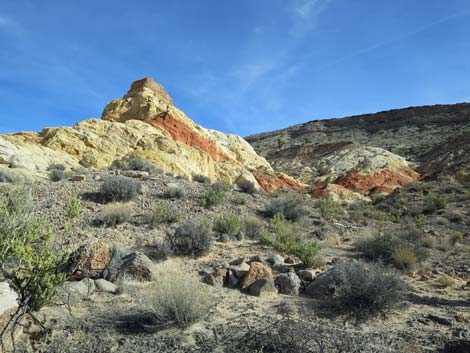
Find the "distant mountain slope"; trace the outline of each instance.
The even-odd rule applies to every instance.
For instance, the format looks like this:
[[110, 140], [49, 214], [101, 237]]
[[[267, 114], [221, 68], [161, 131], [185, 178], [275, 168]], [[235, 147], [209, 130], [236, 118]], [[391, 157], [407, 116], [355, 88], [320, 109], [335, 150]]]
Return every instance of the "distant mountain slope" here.
[[365, 148], [375, 147], [383, 149], [405, 158], [419, 171], [427, 176], [435, 176], [439, 174], [456, 174], [469, 171], [470, 157], [470, 103], [460, 103], [462, 104], [413, 107], [338, 119], [320, 120], [312, 121], [280, 130], [246, 137], [260, 155], [264, 156], [277, 169], [298, 177], [305, 173], [305, 169], [314, 167], [322, 162], [321, 151], [327, 150], [333, 153], [338, 149], [344, 149], [344, 145], [349, 142], [361, 145]]

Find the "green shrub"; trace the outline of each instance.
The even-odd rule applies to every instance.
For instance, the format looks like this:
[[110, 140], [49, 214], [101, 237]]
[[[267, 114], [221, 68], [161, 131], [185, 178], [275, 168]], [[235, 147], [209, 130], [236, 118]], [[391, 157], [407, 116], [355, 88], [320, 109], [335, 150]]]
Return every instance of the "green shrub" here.
[[12, 171], [6, 168], [0, 168], [0, 182], [10, 183], [14, 183], [19, 182], [21, 178], [15, 173]]
[[142, 158], [136, 157], [133, 157], [125, 159], [119, 160], [114, 161], [109, 169], [129, 170], [140, 171], [145, 171], [151, 174], [161, 174], [163, 171], [154, 164], [149, 161]]
[[0, 281], [7, 281], [19, 296], [18, 300], [21, 310], [14, 315], [13, 322], [11, 329], [13, 338], [16, 329], [25, 315], [31, 316], [35, 322], [44, 328], [35, 316], [34, 312], [49, 304], [51, 304], [58, 290], [66, 280], [67, 274], [62, 272], [67, 258], [66, 253], [60, 249], [53, 239], [53, 229], [46, 219], [35, 214], [33, 200], [30, 190], [22, 186], [8, 189], [0, 194]]
[[109, 227], [114, 227], [114, 226], [128, 222], [131, 218], [131, 210], [128, 204], [120, 203], [113, 203], [105, 206], [102, 212], [101, 216], [101, 220], [103, 224]]
[[71, 221], [73, 222], [79, 217], [83, 214], [83, 209], [81, 205], [80, 199], [76, 196], [71, 196], [73, 197], [69, 198], [66, 204], [64, 209], [66, 217]]
[[249, 239], [259, 239], [264, 229], [264, 225], [260, 219], [254, 216], [245, 216], [242, 220], [242, 232], [244, 236], [245, 237]]
[[153, 228], [162, 223], [178, 223], [181, 219], [181, 215], [178, 210], [178, 209], [172, 206], [167, 206], [162, 203], [158, 203], [154, 205], [151, 211], [144, 215], [143, 222]]
[[241, 230], [241, 221], [239, 217], [233, 214], [223, 214], [217, 218], [214, 224], [214, 231], [219, 234], [226, 234], [230, 237], [239, 239]]
[[373, 237], [361, 239], [354, 244], [356, 249], [365, 257], [372, 260], [380, 260], [394, 265], [403, 270], [409, 270], [409, 266], [414, 265], [413, 261], [419, 263], [426, 259], [428, 255], [426, 247], [426, 239], [423, 233], [412, 227], [392, 232], [388, 232], [384, 234], [379, 234]]
[[184, 272], [176, 271], [170, 267], [159, 273], [156, 278], [150, 304], [151, 312], [157, 324], [164, 325], [176, 325], [184, 327], [198, 321], [208, 313], [211, 303], [211, 299], [207, 287], [198, 280], [194, 275]]
[[51, 181], [56, 182], [62, 180], [66, 177], [65, 171], [60, 169], [53, 169], [49, 171], [49, 177]]
[[456, 231], [451, 231], [449, 235], [450, 242], [453, 246], [454, 245], [458, 243], [462, 244], [464, 241], [464, 237], [463, 233]]
[[399, 304], [403, 297], [406, 287], [397, 273], [392, 271], [378, 263], [367, 263], [355, 260], [351, 260], [346, 262], [341, 262], [334, 267], [330, 274], [334, 289], [333, 294], [328, 300], [329, 304], [341, 313], [354, 316], [359, 322], [373, 316], [380, 315], [384, 317], [394, 308]]
[[205, 184], [207, 184], [211, 182], [210, 178], [204, 175], [200, 174], [196, 175], [195, 174], [192, 178], [193, 181]]
[[448, 198], [444, 195], [430, 195], [426, 197], [425, 202], [425, 211], [430, 212], [435, 212], [435, 211], [447, 208], [448, 204]]
[[47, 169], [48, 171], [59, 170], [65, 171], [66, 170], [66, 166], [64, 164], [54, 163], [52, 164], [50, 164]]
[[238, 185], [241, 191], [250, 194], [254, 194], [258, 191], [254, 183], [248, 180], [244, 180], [238, 183]]
[[196, 257], [204, 255], [208, 253], [211, 247], [212, 243], [211, 231], [208, 225], [204, 223], [195, 223], [190, 221], [186, 221], [179, 224], [176, 229], [172, 232], [167, 233], [166, 242], [175, 255], [192, 256]]
[[327, 219], [331, 219], [337, 216], [338, 213], [342, 211], [342, 209], [341, 205], [337, 202], [333, 200], [325, 199], [321, 199], [317, 200], [316, 205], [320, 210], [320, 212], [323, 218]]
[[272, 200], [266, 207], [263, 213], [266, 217], [273, 218], [278, 215], [287, 220], [295, 222], [300, 220], [309, 213], [308, 209], [303, 200], [298, 198], [292, 197], [279, 197]]
[[167, 188], [163, 195], [165, 198], [174, 199], [182, 199], [185, 195], [185, 190], [183, 186], [179, 184], [175, 183], [170, 183]]
[[272, 233], [265, 231], [261, 232], [260, 240], [265, 243], [268, 244], [274, 248], [296, 256], [307, 266], [315, 266], [318, 262], [319, 244], [315, 241], [308, 241], [302, 238], [299, 233], [300, 229], [296, 224], [285, 220], [280, 215], [276, 215], [271, 222]]
[[132, 200], [136, 198], [140, 186], [137, 182], [130, 178], [122, 176], [112, 176], [105, 179], [100, 188], [100, 193], [105, 202], [127, 202]]
[[226, 188], [221, 184], [216, 183], [210, 186], [206, 191], [202, 197], [200, 201], [201, 206], [208, 208], [219, 205], [225, 200], [226, 194]]
[[389, 222], [400, 223], [401, 219], [400, 215], [396, 215], [379, 210], [375, 208], [371, 205], [364, 205], [364, 216], [373, 219], [378, 220], [384, 222]]
[[235, 195], [233, 199], [233, 203], [236, 205], [246, 205], [247, 201], [246, 197], [245, 197], [241, 195]]

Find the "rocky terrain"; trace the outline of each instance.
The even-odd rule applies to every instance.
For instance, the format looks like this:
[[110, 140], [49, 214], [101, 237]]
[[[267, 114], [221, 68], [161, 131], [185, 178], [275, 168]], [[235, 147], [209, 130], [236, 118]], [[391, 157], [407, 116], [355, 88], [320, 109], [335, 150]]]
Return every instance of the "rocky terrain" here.
[[4, 352], [219, 352], [224, 353], [424, 352], [470, 352], [470, 183], [466, 137], [456, 143], [455, 134], [465, 134], [470, 125], [470, 105], [422, 107], [336, 120], [318, 121], [247, 138], [251, 145], [241, 138], [202, 128], [174, 106], [169, 94], [151, 78], [134, 82], [125, 96], [107, 104], [100, 119], [83, 120], [72, 127], [46, 128], [41, 132], [0, 135], [0, 335]]
[[[267, 158], [276, 170], [286, 171], [301, 181], [323, 187], [327, 184], [337, 184], [358, 190], [358, 186], [350, 183], [337, 182], [338, 173], [344, 175], [349, 182], [351, 173], [356, 182], [363, 183], [365, 178], [372, 188], [379, 187], [378, 191], [388, 191], [420, 178], [435, 178], [441, 175], [449, 175], [464, 178], [469, 171], [469, 165], [467, 157], [469, 149], [468, 136], [470, 129], [470, 103], [452, 105], [441, 105], [422, 107], [414, 107], [339, 119], [317, 120], [280, 130], [247, 137], [246, 140], [251, 143], [259, 154]], [[359, 185], [362, 193], [371, 191]], [[414, 170], [421, 175], [410, 173], [409, 168]]]

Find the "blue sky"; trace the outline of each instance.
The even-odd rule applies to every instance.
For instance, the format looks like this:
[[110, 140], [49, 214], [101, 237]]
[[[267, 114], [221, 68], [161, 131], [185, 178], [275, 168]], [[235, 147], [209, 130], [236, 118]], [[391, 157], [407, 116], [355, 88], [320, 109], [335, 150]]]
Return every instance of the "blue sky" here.
[[27, 130], [39, 131], [42, 127], [68, 125], [90, 117], [99, 117], [107, 101], [123, 96], [132, 81], [149, 75], [166, 87], [178, 107], [203, 126], [242, 135], [272, 130], [315, 119], [347, 116], [409, 106], [470, 101], [470, 0], [238, 0], [143, 0], [136, 2], [113, 0], [0, 0], [0, 133]]

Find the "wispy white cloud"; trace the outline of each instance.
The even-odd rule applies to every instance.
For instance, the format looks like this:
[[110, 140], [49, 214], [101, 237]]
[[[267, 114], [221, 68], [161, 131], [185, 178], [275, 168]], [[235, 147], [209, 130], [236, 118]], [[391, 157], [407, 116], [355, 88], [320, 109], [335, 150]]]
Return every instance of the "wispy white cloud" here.
[[291, 19], [293, 23], [290, 33], [295, 36], [303, 36], [307, 34], [314, 29], [317, 24], [318, 16], [328, 8], [332, 1], [333, 0], [293, 0], [289, 2], [290, 6]]

